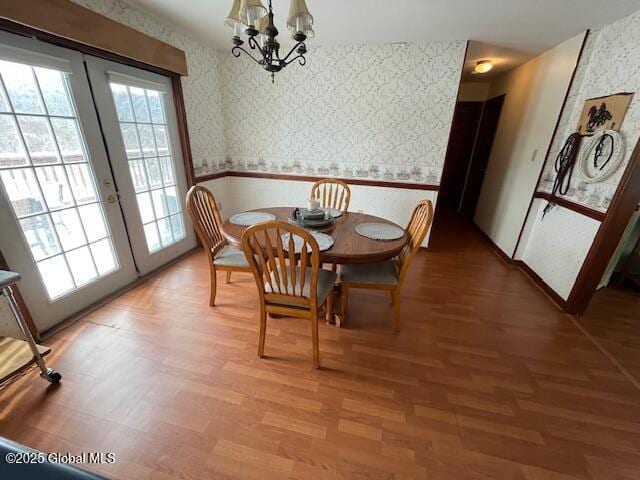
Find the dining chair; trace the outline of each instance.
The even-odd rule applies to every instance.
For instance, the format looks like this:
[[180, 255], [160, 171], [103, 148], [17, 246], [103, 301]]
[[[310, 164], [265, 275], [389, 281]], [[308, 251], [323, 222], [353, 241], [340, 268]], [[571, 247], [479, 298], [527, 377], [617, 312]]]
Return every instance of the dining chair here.
[[321, 179], [314, 183], [311, 190], [311, 197], [318, 198], [323, 208], [334, 208], [344, 212], [348, 210], [350, 199], [350, 187], [344, 182], [337, 179]]
[[229, 244], [222, 232], [222, 223], [215, 199], [212, 193], [204, 187], [195, 185], [187, 191], [186, 201], [187, 209], [199, 238], [206, 252], [210, 270], [211, 284], [209, 305], [214, 307], [217, 287], [216, 271], [226, 271], [226, 283], [231, 283], [231, 272], [252, 272], [242, 250]]
[[[242, 235], [242, 246], [246, 257], [254, 275], [259, 294], [260, 308], [260, 328], [258, 356], [263, 358], [265, 343], [267, 314], [275, 314], [306, 319], [310, 319], [314, 368], [319, 368], [319, 354], [318, 321], [319, 310], [326, 304], [327, 311], [331, 313], [333, 306], [333, 289], [337, 274], [320, 268], [320, 252], [317, 242], [311, 234], [302, 228], [283, 222], [274, 221], [257, 224], [248, 228]], [[301, 237], [297, 251], [293, 236]]]
[[395, 258], [383, 262], [359, 265], [342, 265], [341, 272], [341, 310], [342, 318], [345, 319], [348, 305], [348, 293], [350, 289], [369, 289], [386, 290], [391, 293], [391, 300], [394, 306], [394, 322], [395, 330], [399, 332], [400, 326], [399, 310], [400, 306], [400, 294], [407, 271], [415, 254], [421, 245], [431, 225], [433, 217], [433, 208], [431, 200], [421, 200], [414, 209], [406, 230], [408, 240], [405, 246]]

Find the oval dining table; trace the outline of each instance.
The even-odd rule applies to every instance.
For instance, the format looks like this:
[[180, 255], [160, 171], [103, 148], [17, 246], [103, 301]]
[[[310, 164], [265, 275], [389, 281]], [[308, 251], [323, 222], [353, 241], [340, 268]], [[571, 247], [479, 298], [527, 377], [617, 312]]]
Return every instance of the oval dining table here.
[[[317, 230], [334, 237], [334, 245], [327, 250], [320, 252], [320, 259], [322, 263], [342, 264], [362, 264], [379, 262], [393, 258], [400, 253], [407, 241], [406, 231], [401, 239], [389, 241], [379, 241], [362, 236], [355, 231], [356, 225], [363, 223], [384, 223], [399, 226], [393, 222], [370, 214], [350, 212], [343, 212], [341, 216], [337, 217], [331, 227]], [[227, 220], [223, 225], [223, 232], [228, 242], [240, 248], [242, 235], [247, 227], [234, 224]], [[264, 212], [273, 214], [278, 221], [288, 222], [289, 214], [295, 207], [270, 207], [251, 210], [253, 212]], [[334, 312], [337, 327], [341, 325], [342, 319], [338, 312]], [[333, 304], [339, 305], [339, 301]]]

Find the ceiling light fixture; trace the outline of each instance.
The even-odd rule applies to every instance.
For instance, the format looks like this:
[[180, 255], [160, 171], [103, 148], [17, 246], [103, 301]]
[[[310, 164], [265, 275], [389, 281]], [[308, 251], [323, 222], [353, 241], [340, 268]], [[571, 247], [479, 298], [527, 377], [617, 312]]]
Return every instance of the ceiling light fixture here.
[[[231, 52], [237, 59], [243, 52], [272, 75], [272, 82], [277, 72], [297, 60], [303, 67], [306, 63], [305, 55], [307, 51], [305, 41], [314, 36], [313, 25], [313, 18], [309, 12], [305, 0], [291, 0], [289, 16], [287, 25], [296, 43], [286, 56], [280, 57], [280, 44], [276, 39], [279, 33], [273, 22], [274, 15], [271, 0], [269, 0], [268, 10], [262, 4], [261, 0], [234, 0], [231, 11], [226, 19], [225, 24], [234, 30], [232, 41], [234, 45]], [[248, 37], [247, 43], [250, 49], [243, 48], [244, 40], [240, 37], [244, 32]]]
[[489, 72], [493, 67], [492, 61], [488, 60], [482, 60], [477, 62], [476, 66], [474, 68], [474, 72], [476, 73], [480, 73], [480, 74]]

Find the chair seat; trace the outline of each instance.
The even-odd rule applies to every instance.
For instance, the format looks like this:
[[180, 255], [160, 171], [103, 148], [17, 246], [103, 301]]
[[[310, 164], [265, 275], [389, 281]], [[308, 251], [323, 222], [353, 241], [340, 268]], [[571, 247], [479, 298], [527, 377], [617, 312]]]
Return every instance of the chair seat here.
[[249, 268], [249, 265], [247, 261], [244, 253], [242, 250], [230, 245], [227, 245], [218, 253], [214, 259], [214, 265], [218, 266], [231, 267], [236, 267]]
[[374, 285], [397, 285], [399, 280], [399, 275], [397, 262], [394, 258], [383, 262], [358, 265], [348, 265], [350, 264], [341, 265], [341, 281], [345, 283], [376, 284]]
[[[320, 269], [318, 273], [317, 290], [317, 305], [319, 306], [323, 304], [334, 287], [337, 277], [336, 273], [331, 271]], [[310, 295], [311, 273], [311, 268], [310, 267], [306, 269], [305, 278], [305, 283], [302, 291], [302, 295], [300, 295], [299, 278], [300, 267], [296, 267], [297, 274], [296, 277], [296, 287], [295, 292], [298, 296], [309, 297]], [[266, 293], [279, 293], [276, 286], [276, 291], [272, 291], [269, 285], [265, 283], [265, 289]], [[284, 305], [299, 306], [299, 304], [284, 302], [277, 302]], [[293, 292], [293, 289], [290, 278], [288, 278], [289, 288], [289, 292]], [[276, 285], [274, 274], [272, 271], [271, 276], [274, 285]], [[278, 265], [278, 272], [281, 279], [280, 268]]]

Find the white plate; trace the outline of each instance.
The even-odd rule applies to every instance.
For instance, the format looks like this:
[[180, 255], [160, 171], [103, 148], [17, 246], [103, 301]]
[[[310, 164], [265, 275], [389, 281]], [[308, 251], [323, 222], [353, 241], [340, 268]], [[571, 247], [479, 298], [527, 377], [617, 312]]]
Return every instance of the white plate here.
[[272, 221], [276, 219], [275, 215], [265, 212], [245, 212], [233, 215], [229, 219], [230, 223], [241, 226], [251, 226], [260, 223], [268, 221]]
[[[315, 238], [318, 244], [320, 251], [324, 251], [330, 249], [334, 243], [334, 239], [329, 235], [320, 232], [310, 231], [311, 235]], [[303, 239], [295, 234], [294, 237], [294, 243], [295, 253], [300, 253], [302, 247]], [[284, 250], [288, 252], [289, 238], [290, 233], [286, 233], [281, 236]], [[310, 245], [307, 245], [307, 251], [311, 251]]]
[[356, 226], [355, 231], [360, 235], [375, 240], [382, 240], [387, 241], [396, 240], [402, 238], [404, 234], [404, 230], [401, 228], [395, 225], [384, 223], [363, 223]]
[[322, 208], [323, 211], [328, 212], [331, 217], [336, 218], [340, 217], [342, 215], [342, 211], [341, 210], [329, 207], [325, 207], [327, 208]]

